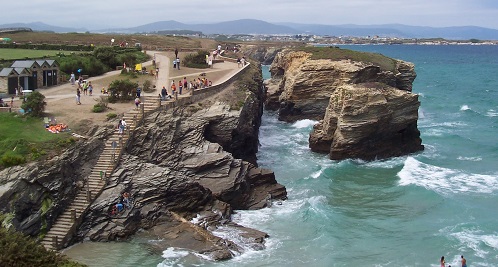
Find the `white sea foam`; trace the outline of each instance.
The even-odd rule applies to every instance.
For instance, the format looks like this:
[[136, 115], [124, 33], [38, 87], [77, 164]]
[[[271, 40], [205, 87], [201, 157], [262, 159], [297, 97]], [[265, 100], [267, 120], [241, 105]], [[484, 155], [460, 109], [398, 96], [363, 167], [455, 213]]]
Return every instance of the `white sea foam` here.
[[378, 168], [391, 169], [396, 167], [402, 165], [405, 160], [405, 157], [395, 157], [385, 160], [381, 160], [366, 162], [364, 165], [369, 168]]
[[460, 111], [472, 110], [471, 109], [468, 105], [467, 105], [463, 105], [460, 107]]
[[449, 233], [450, 236], [457, 240], [460, 244], [460, 250], [464, 251], [470, 249], [474, 251], [476, 256], [484, 259], [491, 253], [495, 254], [498, 249], [498, 234], [484, 234], [482, 230], [476, 229], [463, 229], [460, 231]]
[[482, 161], [482, 158], [480, 157], [466, 157], [461, 156], [457, 157], [458, 160], [467, 161], [474, 161], [472, 162]]
[[491, 117], [496, 117], [498, 116], [498, 112], [496, 110], [492, 109], [491, 109], [487, 111], [486, 116]]
[[427, 189], [432, 190], [441, 194], [468, 192], [491, 193], [498, 189], [498, 175], [486, 175], [467, 173], [457, 170], [448, 169], [427, 164], [421, 162], [412, 157], [408, 157], [405, 161], [404, 166], [398, 174], [400, 178], [399, 185], [404, 186], [411, 185], [415, 185], [423, 187]]
[[187, 256], [189, 253], [189, 252], [184, 250], [172, 247], [170, 247], [163, 251], [162, 256], [164, 258], [179, 258]]
[[296, 128], [307, 128], [316, 124], [317, 122], [317, 121], [306, 119], [302, 120], [300, 120], [294, 123], [292, 126]]

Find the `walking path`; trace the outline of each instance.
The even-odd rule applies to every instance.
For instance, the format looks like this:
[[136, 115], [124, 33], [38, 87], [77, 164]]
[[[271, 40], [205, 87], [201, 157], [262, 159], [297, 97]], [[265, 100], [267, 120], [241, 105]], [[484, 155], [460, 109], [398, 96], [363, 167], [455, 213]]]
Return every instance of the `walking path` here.
[[[170, 68], [169, 57], [163, 54], [155, 52], [149, 52], [155, 55], [156, 63], [159, 68], [159, 74], [155, 81], [156, 91], [152, 93], [144, 93], [142, 97], [142, 103], [139, 109], [128, 110], [123, 117], [127, 123], [127, 128], [124, 134], [119, 134], [117, 128], [114, 133], [105, 143], [105, 147], [96, 164], [87, 178], [84, 187], [80, 189], [73, 201], [57, 219], [43, 239], [41, 243], [48, 249], [57, 250], [67, 246], [69, 241], [76, 231], [91, 203], [98, 197], [105, 187], [107, 178], [114, 170], [118, 163], [124, 147], [134, 129], [139, 126], [143, 119], [148, 113], [158, 109], [162, 105], [174, 105], [175, 100], [165, 101], [160, 101], [157, 92], [164, 85], [167, 89], [171, 83], [171, 79], [187, 77], [189, 81], [203, 73], [212, 78], [213, 86], [224, 83], [242, 70], [238, 67], [236, 63], [226, 61], [226, 62], [215, 64], [213, 68], [201, 72], [191, 69], [179, 70]], [[67, 89], [75, 89], [70, 83], [53, 88], [40, 90], [46, 96], [48, 101], [52, 101], [63, 100], [69, 98], [74, 98], [74, 94], [67, 94]], [[187, 93], [178, 97], [178, 105], [191, 102], [190, 96], [192, 92]], [[101, 76], [88, 79], [93, 82], [106, 77], [119, 74], [120, 71], [114, 71]], [[144, 66], [151, 65], [152, 60], [143, 64]], [[170, 71], [177, 75], [170, 78]], [[73, 105], [75, 109], [81, 107]], [[179, 101], [183, 98], [185, 101]]]

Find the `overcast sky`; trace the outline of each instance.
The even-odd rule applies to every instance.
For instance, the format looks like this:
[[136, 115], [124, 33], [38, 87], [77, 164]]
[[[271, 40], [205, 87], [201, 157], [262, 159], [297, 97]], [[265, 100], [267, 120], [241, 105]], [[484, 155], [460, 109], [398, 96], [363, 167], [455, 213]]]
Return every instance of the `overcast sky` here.
[[257, 19], [269, 22], [287, 22], [334, 25], [345, 24], [354, 24], [365, 25], [395, 23], [418, 26], [432, 26], [437, 27], [470, 25], [498, 29], [498, 0], [340, 0], [317, 0], [313, 1], [295, 0], [181, 0], [174, 1], [168, 0], [131, 1], [127, 0], [78, 0], [74, 1], [60, 0], [6, 0], [1, 3], [0, 24], [15, 23], [21, 22], [26, 23], [39, 21], [56, 26], [86, 28], [91, 30], [112, 27], [131, 27], [159, 21], [174, 20], [189, 24], [193, 23], [218, 22], [239, 19]]

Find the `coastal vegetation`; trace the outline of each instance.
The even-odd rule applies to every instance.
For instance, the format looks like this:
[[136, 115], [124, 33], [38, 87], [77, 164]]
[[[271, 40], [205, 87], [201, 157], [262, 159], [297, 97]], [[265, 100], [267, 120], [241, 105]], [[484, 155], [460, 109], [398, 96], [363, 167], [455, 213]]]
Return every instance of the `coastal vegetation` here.
[[[53, 251], [48, 251], [33, 239], [13, 230], [5, 228], [3, 224], [0, 227], [0, 266], [40, 266], [38, 267], [51, 266], [80, 267], [85, 265], [68, 260], [67, 258]], [[0, 214], [0, 221], [4, 222], [7, 216]]]
[[45, 96], [38, 91], [35, 91], [31, 93], [24, 97], [24, 100], [21, 106], [21, 108], [25, 111], [27, 115], [35, 117], [39, 117], [43, 116], [43, 113], [46, 107]]
[[0, 121], [3, 121], [0, 125], [0, 169], [25, 163], [34, 160], [40, 159], [44, 157], [59, 153], [64, 149], [75, 143], [75, 139], [71, 137], [68, 133], [53, 134], [47, 131], [44, 126], [44, 122], [39, 118], [18, 115], [13, 113], [0, 113]]
[[381, 54], [364, 52], [355, 51], [346, 49], [342, 49], [337, 47], [330, 46], [328, 47], [305, 47], [297, 48], [297, 50], [306, 52], [312, 54], [311, 58], [312, 60], [319, 59], [344, 60], [350, 60], [370, 63], [379, 66], [382, 70], [391, 71], [395, 71], [396, 67], [396, 61], [393, 59], [385, 56]]
[[184, 64], [186, 67], [195, 68], [199, 68], [203, 69], [204, 68], [208, 68], [209, 66], [206, 62], [206, 55], [209, 55], [209, 52], [202, 50], [198, 51], [196, 52], [198, 53], [191, 53], [186, 55], [184, 59]]

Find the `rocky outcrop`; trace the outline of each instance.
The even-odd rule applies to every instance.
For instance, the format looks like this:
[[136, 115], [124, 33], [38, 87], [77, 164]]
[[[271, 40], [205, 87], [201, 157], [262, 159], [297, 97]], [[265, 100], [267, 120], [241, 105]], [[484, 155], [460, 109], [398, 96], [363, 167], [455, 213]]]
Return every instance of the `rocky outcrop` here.
[[315, 152], [329, 153], [330, 159], [339, 160], [350, 158], [358, 158], [366, 160], [372, 160], [398, 156], [423, 150], [421, 143], [420, 134], [417, 128], [418, 111], [419, 103], [417, 95], [382, 84], [357, 84], [353, 85], [344, 85], [337, 88], [331, 97], [324, 119], [315, 125], [309, 140], [310, 148]]
[[[120, 163], [107, 181], [104, 190], [90, 206], [71, 243], [84, 240], [104, 241], [125, 239], [137, 233], [139, 229], [146, 229], [143, 234], [161, 238], [156, 244], [169, 244], [195, 250], [215, 260], [226, 259], [243, 250], [241, 246], [212, 234], [214, 230], [231, 229], [253, 248], [264, 248], [265, 233], [238, 225], [230, 221], [233, 209], [258, 209], [270, 206], [274, 200], [286, 200], [286, 188], [276, 182], [274, 173], [269, 170], [258, 168], [256, 162], [256, 153], [258, 149], [258, 132], [263, 110], [262, 78], [259, 66], [251, 64], [249, 70], [245, 69], [242, 80], [226, 86], [236, 92], [226, 97], [214, 96], [199, 103], [166, 110], [160, 110], [148, 115], [128, 140]], [[70, 205], [76, 194], [83, 186], [104, 147], [104, 142], [114, 130], [114, 123], [105, 127], [92, 129], [74, 146], [59, 157], [43, 162], [30, 163], [26, 166], [9, 168], [0, 172], [0, 201], [3, 224], [9, 224], [29, 235], [42, 237], [60, 214]], [[129, 192], [132, 198], [131, 205], [122, 212], [112, 213], [112, 206], [123, 201], [121, 197], [124, 192]], [[236, 103], [234, 110], [228, 104], [220, 103], [211, 104], [212, 99], [228, 99]]]
[[[231, 111], [227, 105], [219, 103], [190, 115], [185, 113], [188, 108], [171, 111], [161, 111], [148, 116], [141, 127], [137, 128], [118, 169], [112, 177], [112, 181], [91, 207], [78, 234], [80, 239], [103, 240], [114, 240], [132, 235], [140, 228], [156, 231], [157, 227], [164, 227], [168, 224], [179, 224], [171, 216], [171, 212], [179, 213], [188, 220], [199, 217], [194, 224], [206, 230], [229, 225], [232, 209], [257, 209], [269, 206], [274, 199], [281, 200], [286, 198], [286, 189], [276, 182], [273, 172], [259, 168], [248, 162], [235, 158], [218, 144], [207, 141], [205, 136], [214, 134], [211, 125], [217, 125], [216, 129], [220, 136], [237, 128], [237, 124], [241, 111]], [[122, 192], [129, 192], [134, 200], [133, 208], [115, 216], [110, 216], [110, 207], [119, 201]], [[230, 247], [214, 246], [217, 260], [222, 255], [231, 256]]]
[[[325, 48], [319, 53], [327, 53], [331, 59], [315, 59], [314, 54], [304, 51], [296, 51], [286, 50], [278, 54], [271, 66], [272, 80], [267, 82], [268, 92], [266, 108], [278, 110], [280, 120], [291, 122], [303, 119], [311, 119], [319, 121], [310, 136], [310, 147], [313, 151], [329, 154], [331, 159], [357, 158], [370, 160], [402, 155], [423, 150], [417, 125], [419, 101], [417, 95], [411, 93], [412, 83], [416, 76], [413, 64], [399, 60], [391, 59], [379, 55], [355, 54], [339, 49], [329, 50]], [[362, 58], [365, 60], [358, 61], [347, 58], [348, 54], [353, 58]]]
[[114, 129], [102, 127], [98, 129], [92, 129], [88, 132], [94, 135], [89, 139], [82, 139], [62, 154], [52, 159], [31, 163], [24, 166], [18, 166], [5, 169], [0, 172], [0, 208], [2, 213], [8, 214], [6, 224], [14, 227], [25, 234], [36, 236], [43, 235], [52, 225], [57, 217], [72, 200], [84, 181], [84, 177], [88, 176], [100, 153], [103, 149], [103, 141]]
[[254, 59], [264, 65], [270, 65], [273, 61], [278, 52], [282, 50], [282, 48], [280, 47], [269, 46], [263, 45], [244, 45], [243, 50], [244, 55]]
[[267, 102], [268, 107], [278, 107], [280, 120], [291, 122], [303, 119], [310, 119], [319, 120], [323, 118], [330, 96], [339, 85], [378, 82], [403, 90], [411, 91], [412, 83], [416, 76], [413, 64], [393, 59], [393, 70], [387, 70], [368, 62], [348, 60], [312, 59], [312, 54], [302, 51], [296, 51], [284, 50], [278, 54], [271, 66], [270, 70], [272, 78], [279, 82], [276, 88], [269, 88], [269, 92], [275, 92], [278, 96], [278, 103], [275, 95], [270, 95]]

